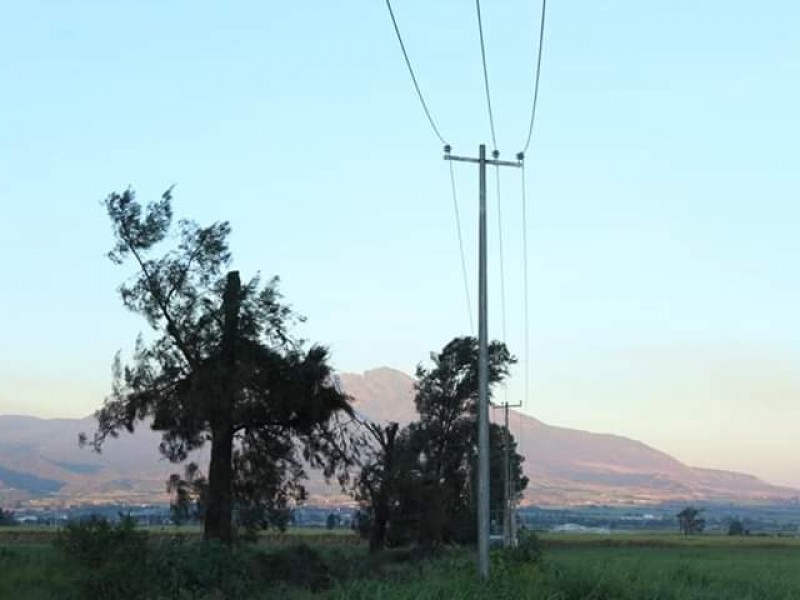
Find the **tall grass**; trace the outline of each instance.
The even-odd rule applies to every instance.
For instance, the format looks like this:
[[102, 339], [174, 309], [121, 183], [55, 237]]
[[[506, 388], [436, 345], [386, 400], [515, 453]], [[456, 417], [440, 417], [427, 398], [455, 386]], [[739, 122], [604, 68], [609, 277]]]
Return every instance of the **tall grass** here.
[[12, 545], [0, 545], [0, 599], [39, 600], [74, 597], [77, 581], [75, 575], [52, 546], [48, 544], [16, 544]]
[[[469, 549], [453, 549], [437, 556], [421, 558], [405, 550], [393, 551], [372, 558], [363, 546], [325, 544], [290, 550], [283, 544], [273, 545], [261, 544], [235, 556], [239, 559], [249, 557], [248, 577], [254, 577], [245, 598], [266, 598], [350, 600], [463, 600], [480, 599], [614, 600], [800, 600], [800, 547], [792, 541], [773, 540], [771, 546], [758, 545], [756, 540], [733, 541], [720, 537], [699, 541], [657, 538], [632, 544], [620, 536], [603, 541], [593, 538], [551, 540], [546, 546], [543, 561], [537, 564], [506, 561], [501, 554], [493, 557], [491, 581], [484, 583], [477, 582], [473, 554]], [[74, 564], [50, 544], [0, 544], [0, 599], [41, 600], [55, 598], [68, 600], [81, 598], [80, 578]], [[166, 545], [157, 539], [154, 551], [161, 565], [154, 573], [173, 584], [164, 586], [160, 599], [221, 598], [205, 582], [245, 576], [245, 571], [188, 540], [179, 545]]]
[[[790, 547], [777, 548], [731, 547], [725, 542], [718, 547], [604, 547], [572, 545], [548, 550], [542, 565], [522, 565], [513, 570], [494, 569], [489, 583], [477, 582], [472, 556], [465, 554], [429, 563], [415, 573], [396, 581], [357, 580], [341, 584], [321, 597], [338, 600], [427, 600], [496, 598], [502, 599], [591, 600], [797, 600], [800, 596], [800, 552]], [[294, 598], [311, 598], [298, 593]]]

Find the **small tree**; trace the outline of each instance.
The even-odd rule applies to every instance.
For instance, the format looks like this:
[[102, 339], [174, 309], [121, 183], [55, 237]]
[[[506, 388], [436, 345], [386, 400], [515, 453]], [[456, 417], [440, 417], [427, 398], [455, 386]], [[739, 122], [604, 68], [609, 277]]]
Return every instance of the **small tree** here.
[[677, 514], [680, 530], [685, 535], [699, 534], [703, 532], [705, 525], [705, 520], [699, 517], [702, 510], [692, 506], [687, 506], [682, 511]]
[[339, 524], [339, 517], [334, 513], [329, 513], [326, 519], [326, 529], [330, 531], [336, 528]]
[[14, 516], [14, 512], [9, 510], [5, 510], [0, 506], [0, 526], [11, 526], [18, 525], [18, 523]]
[[170, 495], [170, 514], [173, 522], [177, 525], [204, 518], [206, 500], [208, 493], [208, 481], [202, 474], [197, 464], [192, 462], [185, 467], [185, 474], [183, 478], [176, 474], [171, 475], [167, 483], [167, 491]]
[[741, 536], [745, 535], [745, 529], [743, 524], [740, 519], [734, 518], [729, 522], [728, 531], [728, 536]]

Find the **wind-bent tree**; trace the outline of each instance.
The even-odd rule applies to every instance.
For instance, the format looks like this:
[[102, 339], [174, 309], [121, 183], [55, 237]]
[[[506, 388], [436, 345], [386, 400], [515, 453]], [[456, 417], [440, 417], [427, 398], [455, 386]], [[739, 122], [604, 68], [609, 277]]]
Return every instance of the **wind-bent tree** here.
[[[173, 222], [170, 190], [145, 208], [130, 190], [109, 195], [104, 202], [116, 240], [109, 257], [116, 264], [132, 263], [138, 272], [119, 289], [124, 306], [145, 318], [154, 332], [152, 342], [138, 338], [132, 363], [123, 367], [119, 354], [115, 358], [113, 392], [96, 415], [98, 426], [91, 443], [98, 452], [108, 436], [116, 437], [121, 429], [132, 432], [140, 421], [149, 420], [151, 428], [162, 433], [161, 452], [174, 463], [184, 461], [190, 452], [210, 442], [211, 452], [204, 503], [205, 538], [232, 541], [234, 513], [247, 524], [265, 525], [291, 502], [306, 497], [302, 484], [306, 465], [322, 469], [326, 478], [336, 477], [343, 483], [353, 459], [354, 439], [340, 419], [353, 416], [348, 397], [333, 387], [327, 349], [316, 345], [306, 348], [303, 342], [292, 337], [288, 329], [300, 319], [281, 300], [275, 278], [263, 286], [257, 277], [243, 284], [237, 271], [225, 272], [232, 258], [228, 246], [229, 226], [226, 221], [202, 227], [188, 220]], [[156, 250], [172, 241], [173, 245], [158, 255]], [[179, 479], [172, 481], [177, 494], [181, 488]]]

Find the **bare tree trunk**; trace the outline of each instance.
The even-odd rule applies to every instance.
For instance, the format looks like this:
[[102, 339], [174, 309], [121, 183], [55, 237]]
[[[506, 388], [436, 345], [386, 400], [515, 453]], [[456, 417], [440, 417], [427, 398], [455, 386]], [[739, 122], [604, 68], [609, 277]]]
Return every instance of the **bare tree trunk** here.
[[384, 549], [388, 524], [390, 516], [390, 505], [391, 499], [394, 494], [394, 465], [395, 443], [399, 427], [398, 423], [392, 421], [384, 430], [378, 426], [372, 431], [383, 450], [383, 481], [378, 492], [373, 498], [373, 524], [370, 532], [369, 549], [371, 553], [377, 552]]
[[370, 553], [378, 552], [384, 548], [389, 514], [389, 499], [385, 489], [382, 489], [377, 495], [374, 501], [373, 514], [373, 524], [370, 532], [369, 547]]
[[204, 539], [209, 540], [218, 540], [229, 545], [233, 540], [232, 515], [232, 484], [233, 480], [232, 461], [232, 452], [233, 436], [231, 427], [217, 426], [212, 431], [213, 436], [210, 462], [208, 496], [205, 514], [204, 527]]
[[232, 519], [233, 515], [233, 467], [232, 463], [233, 443], [233, 411], [236, 392], [236, 352], [241, 291], [241, 282], [237, 271], [228, 272], [223, 301], [224, 319], [224, 328], [221, 349], [219, 377], [219, 384], [211, 387], [220, 392], [213, 400], [215, 404], [212, 414], [212, 444], [209, 477], [208, 499], [204, 525], [204, 539], [209, 540], [218, 540], [226, 544], [232, 543], [233, 539]]

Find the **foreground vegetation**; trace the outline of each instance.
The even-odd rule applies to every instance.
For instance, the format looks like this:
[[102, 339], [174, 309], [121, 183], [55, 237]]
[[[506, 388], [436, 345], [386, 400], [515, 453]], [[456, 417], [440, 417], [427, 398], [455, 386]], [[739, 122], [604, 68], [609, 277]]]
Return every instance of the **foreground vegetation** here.
[[557, 600], [641, 600], [793, 599], [800, 597], [800, 544], [795, 539], [657, 536], [544, 536], [544, 553], [540, 560], [533, 554], [520, 557], [499, 550], [493, 553], [492, 580], [486, 585], [476, 582], [472, 552], [461, 547], [428, 554], [403, 548], [369, 555], [365, 544], [318, 542], [308, 534], [291, 544], [268, 542], [230, 548], [173, 536], [137, 536], [127, 532], [109, 540], [115, 547], [72, 539], [73, 547], [43, 543], [0, 543], [0, 598], [38, 599], [87, 597], [188, 599], [193, 598], [263, 598], [359, 600], [522, 598]]

